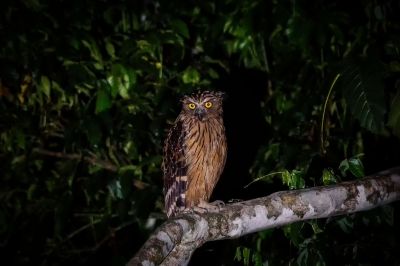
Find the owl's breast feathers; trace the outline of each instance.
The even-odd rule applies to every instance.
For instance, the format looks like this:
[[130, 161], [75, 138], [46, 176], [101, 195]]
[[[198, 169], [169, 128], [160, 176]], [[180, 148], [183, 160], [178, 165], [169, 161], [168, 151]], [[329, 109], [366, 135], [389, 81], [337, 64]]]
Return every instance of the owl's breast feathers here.
[[185, 119], [179, 115], [177, 120], [169, 133], [165, 143], [163, 169], [164, 173], [165, 207], [168, 217], [175, 215], [186, 208], [198, 205], [201, 200], [208, 201], [215, 186], [223, 170], [225, 164], [227, 151], [225, 133], [222, 118], [211, 118], [206, 121], [202, 122], [195, 119]]

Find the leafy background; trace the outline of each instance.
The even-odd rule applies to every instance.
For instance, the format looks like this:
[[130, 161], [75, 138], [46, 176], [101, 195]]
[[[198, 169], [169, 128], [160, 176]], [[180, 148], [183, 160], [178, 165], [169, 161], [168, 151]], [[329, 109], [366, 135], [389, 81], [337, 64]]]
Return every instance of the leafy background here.
[[[400, 132], [400, 24], [397, 18], [400, 10], [398, 1], [357, 0], [350, 3], [343, 1], [249, 1], [224, 0], [216, 2], [190, 1], [24, 0], [1, 2], [0, 31], [0, 177], [0, 253], [3, 260], [15, 265], [47, 265], [94, 264], [125, 265], [155, 228], [164, 221], [160, 163], [165, 132], [179, 112], [179, 97], [198, 88], [226, 91], [225, 115], [229, 152], [226, 169], [212, 197], [226, 201], [264, 196], [274, 191], [332, 184], [361, 177], [399, 164]], [[308, 221], [258, 233], [235, 240], [208, 243], [194, 254], [191, 265], [237, 265], [339, 265], [399, 265], [399, 203], [368, 212], [329, 219]]]

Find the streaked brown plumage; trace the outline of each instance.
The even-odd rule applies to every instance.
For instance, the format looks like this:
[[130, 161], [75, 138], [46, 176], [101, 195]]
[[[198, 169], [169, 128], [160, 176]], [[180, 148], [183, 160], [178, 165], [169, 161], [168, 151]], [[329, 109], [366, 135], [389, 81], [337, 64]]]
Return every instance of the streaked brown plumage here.
[[174, 124], [170, 130], [165, 142], [163, 166], [164, 179], [165, 210], [168, 217], [174, 216], [186, 208], [196, 206], [203, 201], [208, 202], [214, 188], [223, 170], [226, 161], [227, 149], [225, 133], [222, 114], [223, 114], [222, 106], [223, 94], [220, 92], [205, 91], [196, 93], [192, 95], [183, 97], [182, 101], [182, 109]]

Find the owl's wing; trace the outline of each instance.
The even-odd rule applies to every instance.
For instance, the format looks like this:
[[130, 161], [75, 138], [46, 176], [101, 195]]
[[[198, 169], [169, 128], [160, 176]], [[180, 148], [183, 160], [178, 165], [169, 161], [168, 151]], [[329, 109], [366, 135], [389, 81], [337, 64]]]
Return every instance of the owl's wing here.
[[178, 119], [170, 130], [165, 142], [163, 162], [164, 184], [165, 206], [165, 210], [168, 217], [173, 216], [185, 208], [185, 194], [187, 187], [187, 167], [185, 157], [185, 145], [184, 141], [185, 137], [185, 132], [182, 121]]

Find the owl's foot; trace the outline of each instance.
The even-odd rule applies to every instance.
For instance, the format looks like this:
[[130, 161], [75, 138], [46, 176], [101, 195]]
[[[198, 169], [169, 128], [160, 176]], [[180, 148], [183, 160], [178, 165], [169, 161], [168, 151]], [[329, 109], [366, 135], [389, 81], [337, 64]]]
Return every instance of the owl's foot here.
[[198, 205], [193, 208], [194, 211], [200, 213], [214, 212], [219, 212], [221, 209], [225, 204], [223, 201], [219, 200], [209, 203], [205, 201], [202, 200]]

